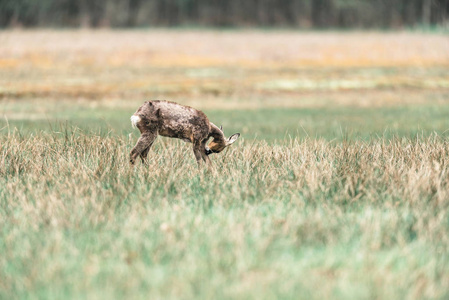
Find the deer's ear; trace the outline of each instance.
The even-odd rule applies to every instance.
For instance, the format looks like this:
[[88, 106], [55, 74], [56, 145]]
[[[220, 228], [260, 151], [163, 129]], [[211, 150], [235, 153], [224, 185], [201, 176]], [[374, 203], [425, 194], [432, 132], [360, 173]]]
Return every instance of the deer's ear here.
[[220, 130], [223, 132], [223, 128], [221, 124], [220, 126]]
[[233, 143], [239, 138], [240, 134], [241, 133], [236, 133], [232, 135], [231, 135], [228, 140], [228, 145], [231, 145]]

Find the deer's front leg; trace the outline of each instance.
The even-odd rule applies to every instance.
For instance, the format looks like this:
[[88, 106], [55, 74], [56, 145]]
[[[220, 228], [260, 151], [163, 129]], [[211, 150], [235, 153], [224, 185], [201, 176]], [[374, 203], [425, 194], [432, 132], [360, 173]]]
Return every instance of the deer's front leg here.
[[199, 168], [200, 166], [202, 157], [201, 150], [201, 144], [199, 142], [195, 141], [193, 143], [193, 150], [198, 166]]
[[152, 145], [157, 136], [157, 132], [146, 132], [141, 135], [141, 136], [132, 150], [130, 154], [130, 162], [131, 164], [135, 164], [136, 157], [137, 158], [140, 154], [142, 161], [146, 158], [146, 157], [150, 148]]
[[200, 152], [203, 160], [210, 169], [211, 163], [211, 162], [206, 152], [206, 144], [207, 140], [205, 140], [201, 143]]
[[193, 147], [193, 151], [199, 168], [200, 166], [201, 168], [201, 162], [204, 161], [209, 170], [211, 167], [211, 163], [209, 158], [207, 157], [205, 147], [205, 142], [201, 143], [197, 142], [194, 142]]

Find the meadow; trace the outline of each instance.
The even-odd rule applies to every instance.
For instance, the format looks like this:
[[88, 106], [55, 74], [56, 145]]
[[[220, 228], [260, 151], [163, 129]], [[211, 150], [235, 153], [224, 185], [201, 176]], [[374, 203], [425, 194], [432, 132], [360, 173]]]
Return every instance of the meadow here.
[[[447, 299], [449, 295], [449, 43], [442, 33], [396, 32], [298, 32], [286, 30], [158, 30], [123, 31], [43, 30], [0, 32], [0, 209], [0, 299], [124, 299], [280, 299]], [[140, 134], [131, 128], [129, 117], [146, 99], [168, 99], [203, 110], [214, 124], [223, 125], [226, 136], [239, 131], [243, 137], [221, 154], [212, 156], [213, 170], [198, 169], [189, 143], [158, 137], [146, 163], [128, 166], [129, 153]]]

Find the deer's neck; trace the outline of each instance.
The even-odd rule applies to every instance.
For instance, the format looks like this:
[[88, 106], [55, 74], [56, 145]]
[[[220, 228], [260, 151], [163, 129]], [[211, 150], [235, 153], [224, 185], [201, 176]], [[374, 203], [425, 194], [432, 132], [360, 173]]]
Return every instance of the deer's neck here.
[[215, 143], [221, 143], [226, 144], [226, 138], [221, 130], [215, 124], [211, 123], [210, 122], [211, 128], [211, 130], [209, 136], [213, 138]]

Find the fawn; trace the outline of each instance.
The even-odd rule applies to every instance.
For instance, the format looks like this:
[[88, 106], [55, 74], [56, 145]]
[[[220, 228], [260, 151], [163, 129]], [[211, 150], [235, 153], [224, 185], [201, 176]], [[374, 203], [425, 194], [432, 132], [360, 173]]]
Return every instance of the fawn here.
[[[131, 117], [131, 122], [133, 127], [137, 127], [141, 132], [141, 136], [130, 154], [130, 163], [133, 164], [139, 155], [143, 163], [144, 162], [153, 143], [158, 135], [174, 138], [178, 138], [193, 144], [193, 152], [199, 166], [202, 159], [206, 164], [210, 164], [210, 160], [207, 156], [213, 153], [220, 153], [224, 149], [235, 142], [239, 138], [240, 134], [236, 133], [227, 138], [225, 136], [222, 129], [211, 123], [203, 112], [190, 107], [178, 104], [173, 102], [161, 100], [146, 101]], [[207, 146], [206, 143], [211, 137], [214, 139]]]

